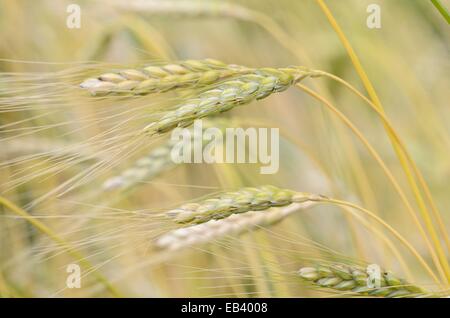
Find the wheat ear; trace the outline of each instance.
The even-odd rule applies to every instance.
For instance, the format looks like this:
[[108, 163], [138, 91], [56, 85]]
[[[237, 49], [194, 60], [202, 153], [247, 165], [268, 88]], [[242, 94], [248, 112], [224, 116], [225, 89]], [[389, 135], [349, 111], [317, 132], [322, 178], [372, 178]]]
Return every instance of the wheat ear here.
[[[120, 173], [108, 179], [104, 182], [102, 187], [104, 191], [121, 190], [125, 190], [158, 176], [176, 166], [174, 161], [171, 156], [171, 153], [174, 147], [179, 141], [177, 140], [167, 139], [159, 146], [149, 151], [147, 155], [141, 157]], [[204, 120], [202, 124], [203, 132], [210, 127], [214, 127], [222, 130], [223, 131], [229, 121], [225, 119], [217, 119]], [[203, 145], [210, 141], [206, 134], [202, 133], [199, 137], [192, 128], [190, 130], [191, 143], [194, 144], [197, 140], [201, 139], [200, 142]], [[193, 152], [193, 148], [189, 149]]]
[[262, 214], [260, 211], [251, 211], [241, 214], [233, 214], [223, 219], [217, 220], [213, 219], [201, 224], [197, 224], [173, 230], [159, 237], [155, 242], [155, 246], [161, 249], [173, 251], [178, 250], [196, 245], [210, 242], [214, 240], [219, 239], [228, 235], [239, 235], [247, 231], [251, 231], [264, 226], [271, 226], [279, 222], [294, 212], [309, 207], [314, 202], [305, 202], [301, 203], [293, 203], [288, 206], [279, 208], [270, 208]]
[[204, 223], [213, 220], [226, 218], [234, 214], [239, 214], [251, 211], [257, 211], [266, 210], [272, 207], [286, 206], [291, 204], [317, 200], [317, 195], [307, 194], [285, 189], [281, 189], [270, 185], [265, 186], [253, 187], [244, 188], [234, 192], [226, 192], [212, 198], [196, 203], [189, 203], [175, 209], [169, 211], [165, 214], [177, 223], [185, 224], [183, 223], [197, 224]]
[[321, 264], [314, 267], [304, 267], [300, 269], [298, 273], [301, 278], [312, 283], [317, 286], [324, 288], [328, 288], [340, 291], [349, 291], [358, 294], [368, 296], [375, 296], [392, 298], [397, 297], [418, 297], [428, 293], [420, 287], [408, 283], [404, 280], [395, 276], [391, 272], [381, 271], [380, 287], [368, 287], [368, 280], [369, 276], [366, 270], [361, 267], [338, 264], [324, 265]]
[[177, 127], [186, 127], [192, 124], [194, 120], [224, 112], [229, 110], [239, 105], [243, 105], [248, 104], [254, 100], [262, 99], [276, 92], [280, 92], [285, 90], [305, 77], [318, 75], [317, 71], [312, 71], [297, 67], [276, 69], [268, 68], [255, 69], [252, 73], [239, 76], [231, 80], [225, 81], [217, 85], [215, 88], [209, 89], [199, 94], [196, 98], [190, 99], [175, 107], [175, 109], [165, 112], [159, 120], [148, 125], [144, 128], [144, 132], [151, 135], [165, 133]]
[[119, 190], [124, 190], [157, 176], [173, 167], [174, 163], [170, 156], [170, 153], [176, 141], [169, 140], [160, 146], [150, 151], [147, 155], [142, 157], [137, 160], [128, 168], [123, 171], [119, 174], [106, 180], [103, 184], [102, 188], [106, 191]]
[[80, 84], [80, 87], [88, 90], [94, 95], [105, 95], [113, 93], [136, 94], [148, 94], [167, 91], [182, 88], [198, 88], [209, 85], [226, 78], [234, 75], [243, 74], [252, 70], [243, 66], [233, 65], [228, 65], [220, 61], [212, 59], [206, 59], [202, 60], [188, 60], [162, 66], [147, 66], [140, 69], [130, 69], [114, 72], [102, 74], [95, 78], [91, 78], [87, 79]]

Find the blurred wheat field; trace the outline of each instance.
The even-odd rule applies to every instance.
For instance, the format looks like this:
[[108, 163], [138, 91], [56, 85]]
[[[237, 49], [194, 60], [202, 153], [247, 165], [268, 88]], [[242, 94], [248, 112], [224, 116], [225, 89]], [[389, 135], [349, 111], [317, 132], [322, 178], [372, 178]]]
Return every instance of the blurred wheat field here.
[[[448, 231], [450, 222], [450, 178], [449, 44], [448, 23], [430, 1], [379, 0], [382, 28], [371, 29], [366, 24], [370, 0], [323, 1], [319, 0], [262, 0], [232, 1], [175, 0], [77, 1], [81, 11], [80, 28], [67, 27], [69, 1], [0, 1], [0, 297], [423, 297], [448, 296], [450, 280]], [[264, 96], [237, 94], [233, 104], [219, 104], [227, 109], [218, 115], [214, 106], [204, 119], [213, 127], [274, 127], [280, 130], [279, 169], [276, 174], [260, 174], [261, 163], [173, 164], [167, 155], [172, 146], [165, 131], [174, 127], [163, 126], [153, 135], [141, 133], [149, 124], [161, 122], [179, 111], [180, 106], [200, 101], [237, 85], [258, 87], [258, 92], [273, 84]], [[386, 269], [383, 288], [369, 291], [355, 288], [368, 277], [362, 268], [375, 263]], [[158, 86], [144, 94], [135, 88], [150, 76], [172, 76], [163, 89]], [[81, 267], [81, 288], [67, 287], [70, 263]], [[117, 91], [93, 95], [88, 90], [99, 83]], [[289, 79], [281, 89], [283, 75]], [[184, 116], [175, 124], [188, 122]]]

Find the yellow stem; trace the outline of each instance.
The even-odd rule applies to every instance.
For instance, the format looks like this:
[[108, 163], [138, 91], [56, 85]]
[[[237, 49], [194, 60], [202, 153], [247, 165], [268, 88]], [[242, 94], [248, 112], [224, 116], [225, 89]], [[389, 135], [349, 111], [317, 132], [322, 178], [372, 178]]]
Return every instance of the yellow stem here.
[[[389, 238], [381, 231], [374, 227], [372, 223], [367, 221], [366, 219], [354, 213], [353, 217], [357, 218], [358, 221], [369, 231], [373, 232], [378, 238], [382, 240], [391, 251], [400, 265], [404, 272], [407, 279], [412, 281], [414, 277], [405, 260], [400, 252]], [[340, 207], [344, 210], [348, 209], [348, 207], [344, 207]], [[351, 214], [351, 211], [345, 211]], [[352, 217], [349, 214], [348, 217]]]
[[322, 198], [317, 200], [320, 202], [327, 202], [335, 204], [352, 208], [357, 210], [367, 215], [372, 218], [378, 222], [391, 232], [402, 244], [404, 244], [407, 249], [409, 249], [412, 254], [419, 260], [422, 265], [434, 280], [439, 284], [439, 280], [425, 261], [422, 257], [412, 245], [399, 233], [391, 226], [382, 219], [370, 211], [350, 202], [335, 199], [327, 198]]
[[[398, 144], [388, 129], [388, 135], [409, 183], [419, 208], [421, 215], [424, 220], [427, 229], [431, 236], [434, 247], [437, 251], [441, 264], [445, 272], [447, 283], [450, 283], [450, 268], [444, 251], [442, 247], [429, 213], [414, 178], [408, 165], [404, 153], [399, 148]], [[326, 16], [345, 48], [362, 82], [368, 93], [370, 98], [379, 111], [384, 113], [384, 109], [378, 96], [359, 59], [348, 40], [327, 6], [322, 0], [316, 0], [316, 1]]]
[[406, 147], [394, 129], [388, 118], [382, 112], [377, 109], [376, 105], [360, 92], [353, 86], [341, 78], [329, 73], [325, 72], [320, 72], [325, 76], [330, 78], [340, 83], [346, 87], [356, 95], [365, 101], [380, 117], [383, 121], [386, 126], [390, 131], [393, 137], [396, 141], [401, 149], [404, 153], [409, 163], [412, 168], [414, 173], [420, 184], [425, 192], [428, 201], [431, 206], [433, 214], [438, 223], [439, 228], [443, 236], [448, 250], [450, 250], [450, 240], [444, 223], [440, 213], [432, 197], [431, 193], [427, 184], [423, 176], [418, 168], [407, 151]]
[[429, 250], [436, 267], [444, 281], [446, 281], [446, 277], [435, 251], [429, 241], [427, 235], [403, 191], [395, 179], [390, 170], [389, 170], [380, 156], [363, 135], [353, 124], [349, 119], [327, 100], [322, 97], [312, 90], [301, 84], [296, 84], [296, 86], [300, 88], [313, 97], [318, 100], [326, 106], [338, 116], [354, 133], [361, 141], [375, 160], [376, 160], [400, 197], [417, 227], [425, 242]]
[[[246, 20], [259, 26], [272, 35], [275, 40], [276, 40], [302, 62], [303, 65], [312, 65], [311, 61], [305, 51], [303, 46], [297, 44], [297, 42], [292, 39], [290, 35], [283, 30], [278, 23], [264, 13], [245, 8], [245, 15], [236, 15], [235, 18]], [[365, 200], [371, 203], [374, 208], [376, 206], [372, 196], [373, 190], [369, 187], [367, 187], [368, 183], [361, 179], [363, 178], [358, 178], [357, 181], [362, 194]], [[360, 160], [351, 153], [347, 154], [352, 163], [356, 170], [361, 167]], [[359, 254], [364, 255], [363, 251], [360, 247], [360, 245], [357, 241], [353, 227], [353, 225], [349, 219], [349, 225]], [[367, 179], [365, 172], [360, 170], [361, 175], [365, 179]]]

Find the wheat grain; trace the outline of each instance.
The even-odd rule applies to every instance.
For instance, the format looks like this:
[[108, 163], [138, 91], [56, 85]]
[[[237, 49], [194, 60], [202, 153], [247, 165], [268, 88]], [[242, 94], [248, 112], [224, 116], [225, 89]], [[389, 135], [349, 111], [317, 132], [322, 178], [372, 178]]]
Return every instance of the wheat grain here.
[[298, 273], [301, 278], [308, 281], [319, 287], [328, 288], [340, 291], [349, 291], [360, 295], [386, 297], [392, 298], [395, 297], [417, 297], [428, 293], [420, 287], [407, 283], [405, 280], [398, 278], [389, 272], [383, 271], [381, 273], [380, 287], [368, 287], [368, 281], [369, 275], [362, 267], [337, 264], [325, 265], [321, 264], [314, 267], [304, 267], [300, 269]]
[[196, 98], [190, 99], [175, 107], [176, 109], [163, 113], [159, 120], [151, 123], [144, 128], [144, 132], [151, 135], [165, 133], [177, 127], [186, 127], [192, 124], [194, 120], [224, 112], [229, 110], [239, 105], [244, 105], [256, 100], [262, 99], [274, 93], [283, 91], [307, 76], [317, 76], [317, 71], [312, 71], [298, 67], [276, 69], [270, 68], [263, 68], [255, 70], [250, 74], [242, 75], [234, 79], [222, 82], [214, 88], [205, 91], [199, 94]]
[[221, 219], [228, 217], [233, 214], [239, 214], [251, 211], [257, 211], [266, 210], [272, 207], [286, 206], [294, 203], [298, 203], [316, 200], [318, 196], [285, 189], [281, 189], [270, 185], [264, 186], [243, 188], [235, 192], [226, 192], [200, 202], [190, 203], [181, 206], [181, 207], [168, 211], [166, 215], [177, 223], [186, 223], [197, 224], [204, 223], [210, 220]]
[[84, 81], [80, 84], [80, 87], [88, 90], [94, 95], [105, 95], [113, 93], [149, 94], [182, 88], [198, 88], [209, 85], [233, 75], [243, 74], [252, 70], [244, 66], [234, 65], [228, 65], [220, 61], [212, 59], [205, 59], [203, 60], [188, 60], [162, 66], [147, 66], [140, 69], [130, 69], [114, 72], [102, 74], [95, 78], [91, 78]]
[[260, 211], [251, 211], [241, 214], [233, 214], [223, 219], [212, 219], [206, 222], [173, 230], [161, 236], [156, 240], [155, 244], [158, 248], [171, 251], [178, 250], [200, 244], [206, 243], [230, 235], [239, 235], [247, 231], [254, 230], [261, 227], [274, 225], [296, 211], [309, 207], [314, 202], [304, 202], [302, 203], [293, 203], [288, 206], [280, 208], [270, 208], [262, 214]]

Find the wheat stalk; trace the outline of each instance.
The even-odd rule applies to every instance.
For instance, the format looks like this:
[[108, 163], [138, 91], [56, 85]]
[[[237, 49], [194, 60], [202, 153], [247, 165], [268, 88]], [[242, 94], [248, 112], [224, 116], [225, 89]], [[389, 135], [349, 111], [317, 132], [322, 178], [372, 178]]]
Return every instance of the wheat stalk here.
[[80, 87], [88, 90], [94, 95], [105, 95], [115, 93], [148, 94], [167, 91], [182, 88], [197, 88], [206, 86], [228, 77], [249, 72], [251, 69], [243, 66], [235, 65], [228, 65], [220, 61], [212, 59], [205, 59], [203, 60], [188, 60], [161, 66], [147, 66], [140, 69], [131, 69], [121, 70], [117, 72], [104, 73], [95, 78], [91, 78], [87, 79], [80, 84]]
[[215, 88], [209, 89], [201, 93], [195, 98], [190, 99], [175, 107], [175, 109], [163, 113], [159, 120], [148, 125], [144, 128], [144, 132], [151, 135], [165, 133], [177, 127], [186, 127], [192, 124], [194, 120], [224, 112], [229, 110], [239, 105], [243, 105], [248, 104], [254, 100], [260, 100], [274, 93], [283, 91], [308, 76], [318, 76], [320, 72], [308, 70], [300, 67], [278, 68], [263, 68], [254, 70], [251, 74], [247, 74], [239, 76], [237, 78], [220, 83]]
[[161, 236], [156, 240], [155, 245], [161, 249], [173, 251], [208, 242], [230, 235], [239, 235], [245, 232], [266, 226], [271, 226], [279, 222], [294, 212], [311, 206], [314, 202], [304, 202], [302, 203], [293, 203], [288, 206], [280, 208], [269, 208], [263, 214], [259, 211], [251, 211], [241, 214], [233, 214], [223, 219], [212, 219], [206, 222], [173, 230]]
[[244, 188], [234, 192], [226, 192], [200, 202], [189, 203], [167, 212], [166, 215], [175, 222], [183, 224], [185, 223], [196, 224], [204, 223], [212, 220], [223, 219], [235, 214], [246, 213], [250, 211], [257, 211], [266, 210], [272, 207], [286, 206], [291, 204], [317, 200], [318, 196], [275, 187], [270, 185]]
[[324, 288], [328, 288], [340, 291], [349, 291], [360, 295], [386, 297], [390, 298], [397, 297], [417, 297], [428, 293], [419, 286], [413, 285], [400, 278], [398, 278], [390, 272], [382, 271], [381, 274], [380, 287], [368, 287], [369, 274], [362, 267], [337, 264], [326, 265], [321, 264], [314, 267], [303, 267], [298, 271], [298, 275], [303, 279], [312, 283], [317, 286]]

